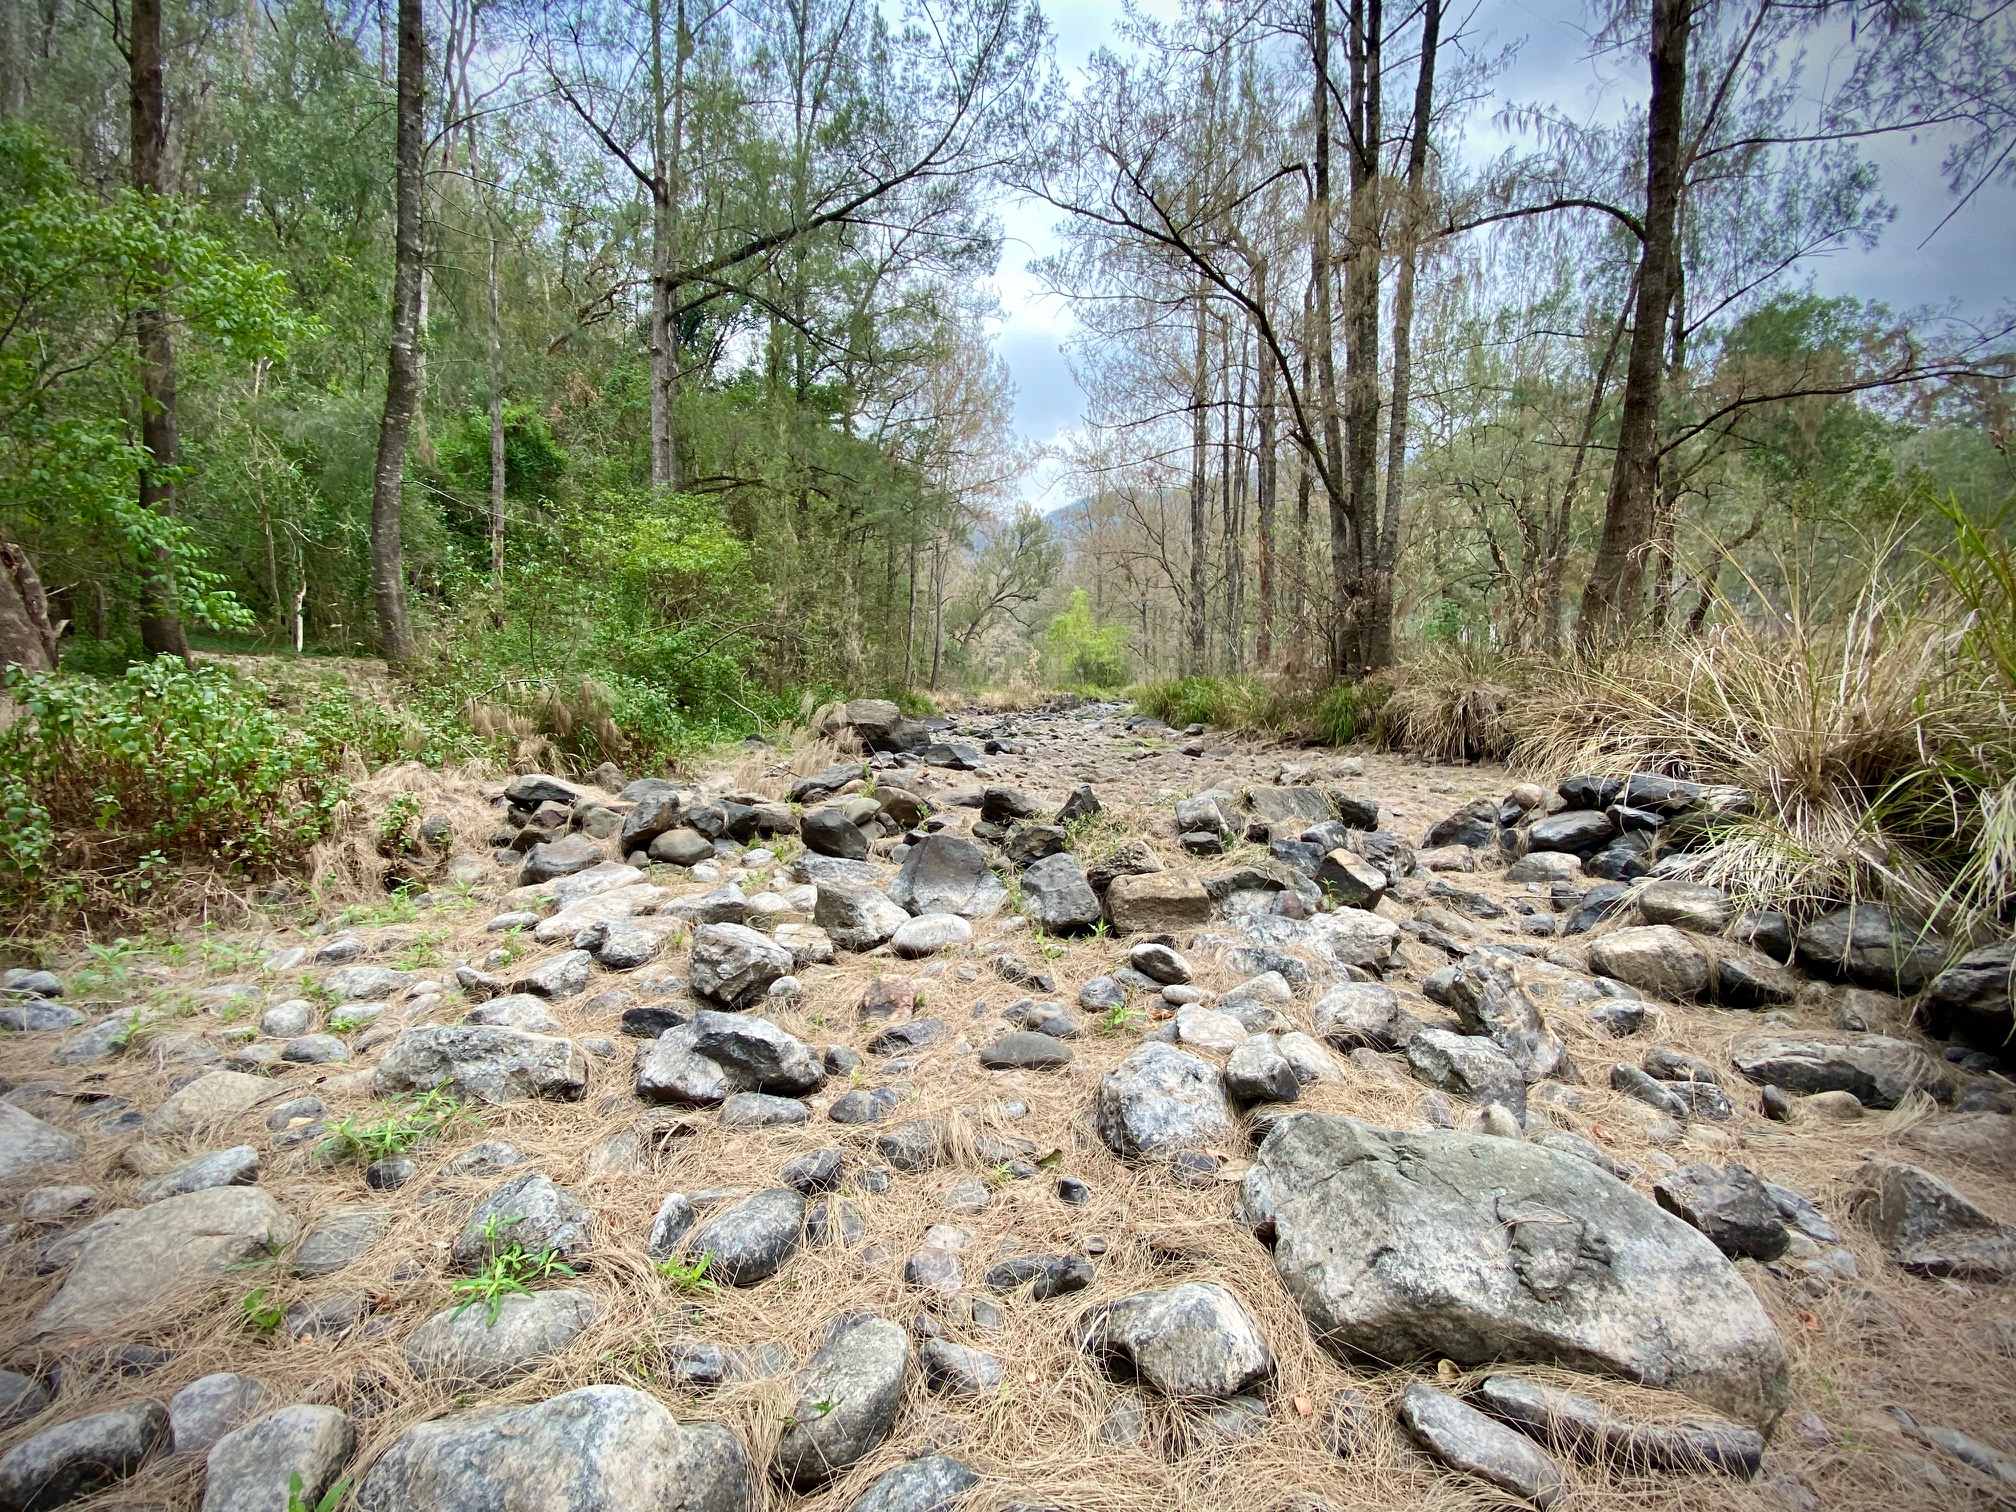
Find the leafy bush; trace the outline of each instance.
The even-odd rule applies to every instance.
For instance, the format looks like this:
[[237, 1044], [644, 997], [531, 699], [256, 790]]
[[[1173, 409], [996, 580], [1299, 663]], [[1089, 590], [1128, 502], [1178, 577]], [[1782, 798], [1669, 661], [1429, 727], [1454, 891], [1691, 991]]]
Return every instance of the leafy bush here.
[[44, 910], [97, 897], [127, 903], [139, 901], [190, 867], [214, 867], [241, 876], [261, 878], [298, 861], [327, 833], [346, 787], [336, 771], [339, 748], [326, 732], [293, 726], [267, 706], [258, 687], [240, 684], [220, 670], [164, 658], [136, 665], [117, 681], [100, 682], [57, 674], [10, 673], [5, 685], [20, 714], [0, 736], [0, 876], [9, 912]]
[[1051, 674], [1063, 684], [1099, 689], [1119, 687], [1126, 682], [1126, 630], [1118, 624], [1100, 624], [1084, 587], [1073, 588], [1067, 607], [1052, 619], [1044, 634], [1044, 650]]

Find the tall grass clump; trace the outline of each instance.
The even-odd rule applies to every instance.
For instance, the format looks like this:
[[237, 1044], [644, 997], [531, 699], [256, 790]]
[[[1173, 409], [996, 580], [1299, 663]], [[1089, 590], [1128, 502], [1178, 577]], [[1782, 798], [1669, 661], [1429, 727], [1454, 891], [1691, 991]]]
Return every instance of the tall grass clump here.
[[1726, 599], [1707, 634], [1636, 643], [1594, 664], [1560, 666], [1500, 713], [1514, 764], [1543, 772], [1664, 773], [1741, 789], [1748, 801], [1714, 822], [1710, 843], [1690, 861], [1694, 875], [1738, 894], [1804, 910], [1855, 900], [1882, 901], [1963, 931], [2007, 912], [2016, 895], [2016, 688], [1996, 647], [2016, 646], [2016, 613], [2006, 585], [2016, 580], [2008, 543], [1993, 532], [1960, 532], [1947, 554], [1915, 567], [1879, 550], [1843, 602], [1823, 606], [1789, 569], [1776, 593], [1748, 579], [1743, 603]]
[[1382, 712], [1381, 730], [1392, 745], [1428, 759], [1452, 762], [1502, 759], [1511, 751], [1512, 737], [1506, 713], [1532, 680], [1533, 668], [1502, 649], [1479, 642], [1451, 641], [1427, 646], [1409, 657]]

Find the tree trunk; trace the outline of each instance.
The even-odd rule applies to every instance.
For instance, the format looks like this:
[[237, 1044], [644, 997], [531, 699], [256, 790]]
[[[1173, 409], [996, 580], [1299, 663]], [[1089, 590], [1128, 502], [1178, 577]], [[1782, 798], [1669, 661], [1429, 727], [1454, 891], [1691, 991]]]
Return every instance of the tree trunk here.
[[1333, 277], [1331, 238], [1331, 157], [1328, 0], [1311, 0], [1314, 134], [1311, 255], [1312, 317], [1311, 341], [1317, 373], [1317, 403], [1320, 415], [1330, 529], [1331, 594], [1326, 613], [1328, 657], [1333, 674], [1342, 677], [1346, 662], [1344, 622], [1348, 607], [1352, 542], [1347, 498], [1334, 484], [1343, 450], [1337, 394], [1331, 283]]
[[493, 624], [501, 623], [505, 536], [506, 459], [502, 396], [503, 384], [499, 242], [494, 225], [489, 236], [488, 291], [489, 340], [488, 345], [489, 409], [490, 448], [489, 537], [493, 603]]
[[[1541, 632], [1543, 650], [1552, 657], [1560, 648], [1564, 605], [1562, 591], [1567, 556], [1571, 542], [1574, 507], [1582, 473], [1601, 416], [1610, 375], [1623, 340], [1627, 311], [1620, 310], [1599, 365], [1566, 482], [1549, 529], [1548, 549], [1543, 568]], [[1626, 307], [1632, 302], [1632, 293], [1627, 290]]]
[[1420, 234], [1426, 211], [1425, 184], [1442, 0], [1425, 0], [1402, 220], [1402, 246], [1394, 298], [1392, 371], [1384, 505], [1379, 523], [1378, 544], [1369, 589], [1365, 659], [1369, 669], [1389, 667], [1394, 656], [1394, 587], [1404, 495], [1407, 436], [1411, 401], [1411, 337]]
[[414, 651], [405, 598], [402, 534], [403, 475], [418, 398], [418, 331], [422, 270], [421, 217], [424, 75], [424, 38], [421, 0], [398, 0], [395, 213], [395, 260], [386, 394], [375, 467], [371, 524], [371, 574], [382, 655], [395, 666], [411, 661]]
[[1382, 0], [1351, 0], [1349, 49], [1352, 118], [1350, 243], [1344, 269], [1347, 333], [1345, 495], [1353, 542], [1350, 558], [1351, 589], [1348, 610], [1341, 623], [1349, 644], [1345, 659], [1354, 671], [1367, 664], [1371, 637], [1368, 594], [1376, 568], [1380, 310], [1382, 143]]
[[59, 628], [49, 619], [47, 598], [26, 552], [14, 543], [0, 541], [0, 670], [17, 666], [31, 672], [52, 671], [57, 668]]
[[1634, 324], [1628, 355], [1618, 443], [1597, 557], [1583, 595], [1577, 639], [1587, 648], [1630, 628], [1639, 613], [1657, 477], [1658, 433], [1668, 318], [1678, 265], [1677, 215], [1684, 174], [1682, 130], [1687, 77], [1687, 51], [1694, 0], [1653, 0], [1649, 56], [1651, 84], [1647, 137], [1647, 197]]
[[1208, 671], [1205, 589], [1206, 577], [1206, 493], [1208, 486], [1208, 376], [1207, 303], [1201, 278], [1196, 293], [1194, 364], [1191, 410], [1192, 432], [1192, 462], [1189, 495], [1189, 533], [1187, 674], [1201, 676]]
[[[167, 517], [174, 509], [173, 473], [178, 461], [177, 371], [171, 324], [165, 311], [150, 303], [136, 311], [135, 323], [139, 363], [141, 439], [148, 456], [137, 482], [140, 508]], [[166, 195], [167, 139], [160, 0], [135, 0], [131, 12], [128, 60], [132, 171], [134, 188], [148, 198]], [[145, 549], [141, 563], [140, 624], [143, 646], [151, 654], [190, 658], [186, 633], [176, 608], [172, 553], [164, 543]]]
[[[1258, 454], [1256, 470], [1257, 572], [1258, 611], [1255, 648], [1255, 665], [1263, 671], [1272, 665], [1274, 646], [1275, 590], [1275, 521], [1278, 483], [1276, 370], [1269, 347], [1263, 342], [1257, 344], [1258, 377], [1256, 426]], [[1257, 282], [1263, 304], [1265, 297], [1265, 268]]]

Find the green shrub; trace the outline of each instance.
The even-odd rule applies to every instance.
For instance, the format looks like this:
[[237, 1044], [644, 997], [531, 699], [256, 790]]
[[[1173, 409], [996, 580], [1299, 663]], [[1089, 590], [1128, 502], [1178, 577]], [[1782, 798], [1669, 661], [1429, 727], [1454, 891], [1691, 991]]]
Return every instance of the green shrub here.
[[38, 911], [96, 897], [126, 903], [141, 901], [192, 867], [216, 868], [245, 877], [265, 877], [302, 860], [310, 847], [327, 834], [345, 785], [335, 769], [339, 750], [323, 731], [293, 726], [266, 705], [262, 690], [214, 669], [163, 658], [131, 667], [118, 681], [102, 682], [60, 674], [9, 673], [5, 686], [21, 713], [0, 736], [0, 883], [7, 912]]
[[1051, 675], [1065, 685], [1097, 689], [1116, 688], [1126, 683], [1126, 631], [1121, 625], [1099, 623], [1085, 588], [1073, 588], [1067, 607], [1052, 619], [1044, 634], [1044, 651]]

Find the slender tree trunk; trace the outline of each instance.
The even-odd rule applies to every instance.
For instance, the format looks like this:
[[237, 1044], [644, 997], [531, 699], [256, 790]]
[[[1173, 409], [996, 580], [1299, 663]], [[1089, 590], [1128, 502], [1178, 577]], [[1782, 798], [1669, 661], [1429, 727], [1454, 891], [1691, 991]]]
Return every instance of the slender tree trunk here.
[[1354, 670], [1367, 665], [1370, 642], [1368, 589], [1376, 569], [1378, 500], [1379, 324], [1381, 255], [1382, 115], [1382, 0], [1351, 0], [1349, 49], [1353, 141], [1350, 153], [1350, 243], [1344, 269], [1347, 332], [1345, 494], [1353, 541], [1349, 564], [1351, 579], [1348, 608], [1341, 625], [1348, 640], [1347, 660]]
[[1192, 460], [1189, 494], [1188, 638], [1186, 671], [1193, 676], [1207, 673], [1206, 585], [1206, 494], [1208, 487], [1208, 425], [1209, 403], [1208, 377], [1207, 302], [1201, 278], [1195, 296], [1195, 326], [1193, 383], [1191, 404]]
[[1314, 352], [1325, 470], [1330, 532], [1331, 595], [1324, 614], [1329, 662], [1334, 676], [1343, 676], [1347, 659], [1345, 625], [1350, 587], [1351, 525], [1345, 493], [1331, 481], [1337, 478], [1344, 449], [1338, 408], [1331, 283], [1333, 277], [1331, 231], [1332, 210], [1328, 0], [1311, 0], [1314, 128], [1311, 278], [1313, 299], [1311, 343]]
[[405, 598], [402, 531], [403, 476], [418, 398], [418, 348], [422, 271], [421, 216], [424, 79], [424, 41], [422, 0], [398, 0], [398, 15], [394, 278], [386, 396], [375, 467], [371, 527], [371, 573], [381, 652], [394, 665], [411, 661], [414, 651]]
[[[671, 273], [673, 265], [672, 189], [667, 117], [671, 104], [668, 93], [663, 44], [664, 7], [661, 0], [651, 0], [649, 8], [651, 104], [651, 135], [653, 158], [650, 323], [650, 456], [652, 485], [665, 489], [677, 486], [672, 414], [676, 384], [676, 361]], [[675, 35], [674, 48], [676, 72], [681, 38]], [[683, 34], [683, 6], [675, 24]]]
[[[1654, 564], [1651, 625], [1655, 632], [1663, 632], [1668, 623], [1674, 590], [1675, 532], [1681, 479], [1675, 458], [1662, 452], [1657, 465], [1659, 489], [1655, 511], [1651, 557]], [[1677, 387], [1683, 375], [1686, 357], [1686, 283], [1684, 265], [1675, 273], [1673, 305], [1670, 320], [1670, 351], [1665, 381], [1667, 387]]]
[[1589, 647], [1628, 629], [1639, 614], [1656, 485], [1659, 420], [1668, 318], [1678, 266], [1677, 216], [1684, 175], [1682, 128], [1687, 78], [1687, 51], [1695, 0], [1652, 0], [1649, 58], [1651, 87], [1647, 134], [1647, 196], [1634, 323], [1628, 355], [1617, 449], [1597, 556], [1583, 595], [1578, 640]]
[[[176, 358], [168, 313], [151, 302], [136, 312], [135, 324], [139, 362], [141, 439], [147, 455], [137, 482], [140, 508], [166, 518], [175, 510], [173, 476], [179, 454]], [[135, 0], [130, 12], [129, 81], [132, 174], [135, 190], [152, 200], [166, 195], [167, 136], [160, 0]], [[143, 646], [151, 654], [191, 659], [185, 631], [176, 608], [172, 552], [164, 542], [145, 549], [141, 561], [140, 624]]]
[[1575, 502], [1586, 461], [1604, 405], [1610, 375], [1622, 344], [1633, 293], [1628, 290], [1624, 308], [1620, 309], [1597, 370], [1568, 475], [1549, 530], [1548, 551], [1544, 561], [1541, 618], [1542, 647], [1549, 656], [1556, 654], [1561, 644], [1564, 611], [1563, 588], [1567, 556], [1571, 542]]
[[1376, 558], [1370, 586], [1365, 657], [1368, 668], [1389, 667], [1394, 657], [1394, 588], [1404, 496], [1407, 439], [1411, 402], [1411, 340], [1420, 233], [1426, 211], [1426, 176], [1442, 0], [1425, 0], [1406, 178], [1406, 198], [1402, 218], [1402, 245], [1394, 297], [1392, 370], [1384, 504], [1379, 524]]
[[[1258, 454], [1256, 469], [1257, 571], [1258, 613], [1255, 648], [1256, 666], [1263, 670], [1272, 666], [1274, 651], [1275, 591], [1275, 522], [1278, 483], [1277, 404], [1277, 376], [1271, 352], [1265, 342], [1256, 343], [1259, 368], [1256, 423]], [[1265, 300], [1265, 268], [1257, 281], [1261, 302]]]
[[489, 329], [488, 336], [489, 421], [490, 437], [489, 539], [493, 602], [492, 616], [501, 615], [505, 545], [506, 455], [503, 410], [503, 370], [502, 359], [500, 248], [495, 226], [490, 229], [487, 288]]

